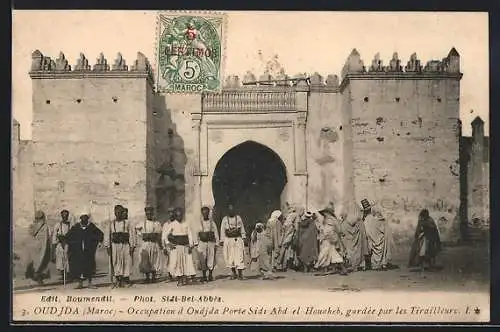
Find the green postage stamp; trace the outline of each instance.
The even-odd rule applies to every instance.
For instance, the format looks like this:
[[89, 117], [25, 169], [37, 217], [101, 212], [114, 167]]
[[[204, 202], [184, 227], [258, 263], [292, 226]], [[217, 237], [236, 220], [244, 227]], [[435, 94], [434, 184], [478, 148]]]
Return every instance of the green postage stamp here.
[[156, 48], [156, 79], [157, 91], [169, 93], [190, 93], [217, 92], [221, 90], [222, 85], [225, 48], [226, 15], [213, 13], [191, 13], [159, 12], [158, 17]]

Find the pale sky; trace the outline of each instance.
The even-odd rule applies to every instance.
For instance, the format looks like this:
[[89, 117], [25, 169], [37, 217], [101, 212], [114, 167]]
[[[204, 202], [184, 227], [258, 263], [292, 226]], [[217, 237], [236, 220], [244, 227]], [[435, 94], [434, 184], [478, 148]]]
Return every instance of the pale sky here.
[[[336, 12], [228, 12], [225, 74], [237, 74], [242, 78], [246, 70], [253, 70], [258, 77], [263, 69], [257, 53], [261, 50], [266, 61], [276, 54], [289, 75], [318, 72], [325, 77], [329, 74], [339, 75], [347, 57], [353, 48], [357, 48], [368, 69], [375, 54], [379, 52], [386, 66], [394, 53], [398, 52], [402, 65], [406, 65], [410, 55], [415, 51], [424, 66], [428, 60], [442, 60], [454, 46], [461, 55], [461, 70], [464, 74], [461, 84], [461, 114], [464, 135], [470, 135], [470, 122], [478, 115], [483, 118], [488, 133], [489, 119], [489, 80], [488, 13], [400, 13]], [[135, 59], [138, 51], [144, 53], [154, 65], [156, 20], [156, 11], [19, 11], [13, 10], [13, 115], [21, 124], [21, 139], [30, 139], [32, 115], [31, 92], [31, 80], [28, 74], [31, 64], [31, 53], [37, 49], [54, 60], [62, 50], [73, 68], [80, 53], [84, 53], [92, 66], [101, 51], [112, 65], [119, 51], [130, 66]]]

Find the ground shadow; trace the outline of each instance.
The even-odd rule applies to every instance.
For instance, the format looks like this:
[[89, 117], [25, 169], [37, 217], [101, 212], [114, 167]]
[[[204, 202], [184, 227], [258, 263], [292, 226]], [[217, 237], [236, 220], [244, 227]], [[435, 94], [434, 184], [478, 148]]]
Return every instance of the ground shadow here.
[[[442, 271], [444, 267], [436, 265], [437, 266], [429, 267], [424, 267], [424, 272], [438, 272]], [[419, 268], [413, 268], [409, 269], [409, 272], [421, 272], [423, 271]]]
[[229, 276], [227, 275], [216, 275], [214, 278], [215, 281], [220, 280], [224, 280], [229, 279]]

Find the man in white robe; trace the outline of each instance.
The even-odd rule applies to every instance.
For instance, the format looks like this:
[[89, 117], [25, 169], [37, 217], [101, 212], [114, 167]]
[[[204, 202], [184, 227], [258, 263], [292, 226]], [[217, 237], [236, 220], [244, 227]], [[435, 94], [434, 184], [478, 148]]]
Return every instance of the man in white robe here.
[[65, 238], [71, 227], [69, 219], [69, 210], [62, 210], [60, 214], [62, 219], [55, 225], [53, 230], [52, 237], [53, 251], [55, 255], [55, 260], [56, 268], [61, 274], [61, 278], [65, 279], [66, 275], [69, 270], [68, 255], [68, 245]]
[[[216, 256], [216, 250], [219, 243], [219, 233], [215, 223], [210, 216], [210, 209], [207, 207], [202, 207], [201, 211], [202, 217], [200, 230], [197, 235], [197, 248], [199, 259], [199, 267], [203, 275], [201, 280], [202, 282], [213, 281], [213, 269], [215, 268]], [[207, 277], [207, 270], [208, 272], [208, 280]]]
[[228, 215], [223, 218], [221, 225], [220, 238], [221, 236], [221, 245], [223, 248], [224, 259], [226, 263], [226, 267], [231, 269], [232, 272], [231, 279], [238, 279], [243, 280], [243, 270], [245, 269], [244, 256], [244, 239], [246, 238], [246, 234], [243, 222], [240, 216], [236, 214], [232, 205], [228, 205]]
[[126, 209], [120, 205], [114, 207], [115, 219], [109, 222], [105, 228], [103, 244], [107, 250], [110, 257], [110, 263], [112, 268], [112, 272], [115, 278], [113, 287], [131, 287], [130, 277], [133, 259], [133, 255], [136, 245], [136, 236], [135, 227], [133, 227], [127, 217]]
[[169, 271], [177, 280], [177, 285], [182, 286], [188, 284], [188, 278], [194, 278], [196, 271], [192, 255], [192, 251], [195, 245], [191, 229], [187, 223], [183, 221], [183, 214], [181, 208], [175, 208], [175, 219], [173, 222], [169, 223], [162, 233], [162, 240], [165, 245], [170, 248], [169, 257]]
[[363, 210], [365, 228], [369, 244], [370, 268], [378, 271], [383, 270], [393, 267], [391, 263], [393, 248], [394, 245], [391, 231], [387, 221], [380, 211], [376, 210], [373, 206], [367, 199], [363, 199], [361, 202]]
[[146, 217], [144, 221], [137, 224], [136, 226], [136, 230], [138, 237], [141, 241], [140, 250], [140, 259], [139, 268], [140, 272], [144, 274], [146, 283], [155, 282], [157, 275], [160, 271], [161, 267], [160, 257], [161, 253], [160, 249], [162, 228], [160, 223], [155, 220], [155, 213], [153, 207], [149, 206], [145, 208], [145, 213]]

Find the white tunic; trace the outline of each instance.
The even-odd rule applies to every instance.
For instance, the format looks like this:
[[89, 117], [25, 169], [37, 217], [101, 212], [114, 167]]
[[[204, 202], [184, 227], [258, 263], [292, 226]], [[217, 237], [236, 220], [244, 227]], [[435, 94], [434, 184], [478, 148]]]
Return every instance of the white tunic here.
[[200, 232], [214, 232], [215, 242], [205, 242], [201, 241], [198, 232], [197, 241], [197, 248], [199, 259], [199, 266], [200, 270], [213, 270], [215, 266], [216, 260], [216, 248], [219, 242], [219, 233], [217, 229], [216, 225], [214, 221], [210, 219], [206, 220], [202, 220]]
[[[135, 227], [132, 227], [129, 220], [124, 220], [118, 221], [114, 220], [109, 223], [105, 229], [103, 243], [106, 248], [111, 248], [112, 252], [112, 262], [115, 276], [130, 277], [133, 262], [130, 250], [136, 247], [136, 236]], [[113, 233], [129, 233], [129, 241], [126, 243], [113, 243], [111, 239]]]
[[[233, 217], [225, 216], [222, 221], [221, 228], [220, 236], [223, 243], [223, 249], [224, 259], [226, 263], [226, 267], [230, 268], [243, 269], [245, 268], [244, 259], [244, 241], [243, 241], [246, 237], [245, 229], [241, 217], [237, 215]], [[234, 229], [239, 228], [241, 233], [241, 237], [229, 238], [226, 235], [226, 231], [230, 229]]]
[[141, 273], [155, 273], [161, 271], [160, 250], [160, 243], [158, 242], [146, 241], [142, 238], [144, 234], [161, 234], [162, 229], [161, 224], [157, 221], [153, 221], [147, 220], [143, 222], [136, 225], [137, 234], [141, 244], [140, 247], [140, 261], [139, 268]]
[[69, 267], [68, 258], [68, 243], [64, 244], [59, 241], [59, 235], [65, 236], [71, 227], [70, 222], [66, 223], [60, 222], [55, 225], [52, 236], [52, 242], [56, 247], [55, 256], [56, 254], [56, 267], [58, 271], [68, 271]]
[[[169, 260], [168, 269], [171, 274], [176, 277], [187, 276], [192, 276], [196, 275], [196, 271], [192, 255], [190, 251], [194, 244], [192, 233], [190, 228], [186, 222], [180, 222], [176, 220], [165, 226], [162, 235], [162, 240], [167, 246], [171, 246], [172, 248], [169, 254]], [[188, 240], [188, 245], [184, 245], [174, 244], [170, 242], [168, 235], [179, 236], [187, 236]]]

